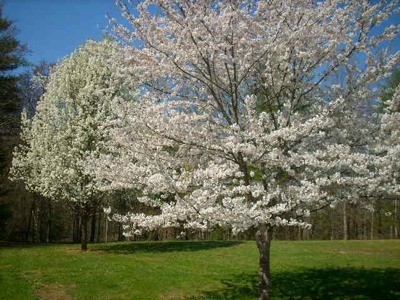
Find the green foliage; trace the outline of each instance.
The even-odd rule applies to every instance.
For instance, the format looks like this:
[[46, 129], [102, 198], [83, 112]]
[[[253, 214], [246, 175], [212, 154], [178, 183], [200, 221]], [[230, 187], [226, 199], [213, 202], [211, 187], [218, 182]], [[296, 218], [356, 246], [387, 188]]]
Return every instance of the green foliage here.
[[0, 232], [0, 239], [4, 238], [6, 230], [6, 226], [11, 216], [10, 197], [9, 198], [10, 191], [16, 187], [10, 185], [7, 178], [12, 158], [12, 151], [18, 142], [18, 137], [20, 117], [21, 103], [20, 91], [18, 85], [19, 77], [12, 72], [21, 66], [27, 65], [24, 56], [27, 51], [26, 47], [19, 42], [15, 37], [17, 31], [14, 25], [14, 21], [10, 20], [3, 16], [3, 8], [0, 1]]
[[27, 64], [24, 56], [28, 49], [23, 45], [15, 38], [16, 33], [18, 32], [14, 26], [14, 22], [8, 19], [3, 16], [3, 9], [0, 4], [0, 130], [0, 134], [10, 134], [11, 131], [17, 127], [20, 108], [19, 90], [17, 85], [19, 77], [9, 72]]
[[[0, 247], [0, 299], [136, 299], [255, 299], [257, 295], [257, 266], [258, 251], [255, 242], [190, 241], [175, 241], [173, 242], [129, 242], [92, 245], [87, 253], [80, 252], [77, 245], [22, 246]], [[374, 241], [306, 241], [302, 242], [274, 241], [272, 247], [272, 299], [398, 299], [400, 295], [400, 241], [396, 240]]]

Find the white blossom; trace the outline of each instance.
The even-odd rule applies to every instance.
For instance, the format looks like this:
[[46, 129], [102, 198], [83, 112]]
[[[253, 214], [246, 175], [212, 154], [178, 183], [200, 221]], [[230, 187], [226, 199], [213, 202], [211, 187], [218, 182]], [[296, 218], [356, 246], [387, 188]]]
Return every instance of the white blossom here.
[[[128, 6], [118, 1], [132, 28], [128, 29], [116, 23], [116, 34], [127, 41], [141, 41], [141, 47], [131, 49], [131, 64], [128, 69], [141, 84], [140, 100], [135, 103], [126, 102], [115, 108], [115, 115], [110, 132], [113, 139], [108, 146], [111, 154], [92, 162], [98, 177], [106, 182], [102, 189], [134, 188], [144, 194], [137, 199], [146, 204], [160, 207], [157, 215], [129, 214], [127, 218], [115, 217], [125, 222], [128, 233], [165, 226], [182, 226], [204, 230], [214, 226], [230, 226], [235, 234], [248, 229], [281, 226], [310, 226], [305, 220], [311, 211], [341, 202], [365, 198], [377, 189], [379, 182], [376, 177], [378, 157], [367, 149], [375, 127], [358, 117], [370, 100], [377, 96], [373, 85], [387, 77], [399, 59], [399, 53], [389, 54], [386, 45], [397, 36], [400, 27], [394, 26], [378, 34], [372, 30], [396, 12], [394, 3], [362, 1], [215, 1], [212, 5], [207, 1], [144, 1], [135, 7], [139, 13], [132, 15]], [[156, 14], [148, 10], [154, 4], [161, 12]]]
[[87, 206], [100, 202], [100, 194], [93, 175], [87, 172], [85, 168], [87, 159], [99, 155], [102, 143], [107, 139], [107, 120], [112, 119], [110, 114], [112, 105], [124, 97], [131, 83], [126, 80], [128, 75], [122, 72], [125, 61], [125, 55], [118, 43], [109, 40], [105, 40], [101, 42], [89, 41], [53, 68], [44, 94], [38, 104], [36, 113], [30, 121], [24, 114], [21, 130], [21, 136], [22, 144], [15, 150], [11, 173], [14, 180], [23, 180], [28, 189], [56, 201], [62, 200], [75, 202], [78, 206]]

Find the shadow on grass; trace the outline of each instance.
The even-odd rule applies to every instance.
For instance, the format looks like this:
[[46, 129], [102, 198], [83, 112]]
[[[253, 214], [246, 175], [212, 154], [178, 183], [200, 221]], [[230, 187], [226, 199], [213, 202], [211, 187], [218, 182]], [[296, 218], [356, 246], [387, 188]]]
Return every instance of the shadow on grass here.
[[49, 247], [55, 244], [51, 243], [41, 243], [23, 242], [14, 242], [4, 241], [0, 241], [0, 249], [15, 248], [26, 248], [45, 247]]
[[[373, 269], [351, 268], [327, 268], [325, 269], [302, 269], [298, 271], [274, 273], [272, 275], [272, 286], [271, 299], [277, 299], [375, 299], [379, 300], [390, 299], [400, 299], [400, 269]], [[229, 280], [223, 280], [222, 283], [226, 286], [223, 289], [211, 292], [204, 292], [200, 297], [190, 298], [191, 300], [210, 299], [256, 299], [258, 292], [256, 274], [243, 274]]]
[[93, 251], [100, 250], [108, 253], [125, 254], [131, 254], [137, 252], [145, 252], [149, 253], [168, 252], [195, 251], [206, 250], [217, 248], [235, 246], [242, 242], [236, 241], [169, 241], [167, 242], [127, 242], [115, 244], [111, 244], [99, 247], [94, 248]]

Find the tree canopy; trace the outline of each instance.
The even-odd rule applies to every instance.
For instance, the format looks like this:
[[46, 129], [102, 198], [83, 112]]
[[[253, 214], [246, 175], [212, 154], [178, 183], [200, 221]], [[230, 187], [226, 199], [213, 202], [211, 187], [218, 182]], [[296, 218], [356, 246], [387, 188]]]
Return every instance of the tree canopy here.
[[[384, 22], [397, 12], [396, 2], [287, 0], [281, 1], [145, 1], [135, 4], [117, 1], [131, 27], [115, 23], [115, 33], [123, 42], [123, 46], [111, 41], [89, 42], [53, 69], [43, 97], [32, 120], [24, 117], [21, 136], [24, 143], [15, 152], [13, 172], [15, 178], [24, 180], [30, 189], [50, 198], [76, 204], [84, 209], [86, 216], [91, 206], [98, 203], [102, 191], [134, 190], [135, 200], [151, 209], [123, 214], [110, 212], [124, 227], [127, 236], [140, 235], [143, 231], [172, 226], [206, 231], [216, 227], [230, 228], [235, 234], [253, 229], [260, 255], [259, 299], [269, 299], [270, 282], [269, 253], [274, 229], [285, 226], [309, 227], [308, 216], [313, 212], [342, 203], [362, 201], [379, 193], [399, 194], [393, 186], [393, 169], [387, 156], [398, 154], [397, 114], [389, 111], [372, 123], [361, 108], [379, 95], [376, 85], [389, 76], [400, 60], [400, 52], [390, 54], [388, 45], [399, 33], [400, 26], [386, 26]], [[389, 104], [390, 111], [397, 105], [397, 92]], [[386, 138], [385, 149], [376, 146]]]
[[36, 112], [31, 120], [23, 113], [21, 138], [22, 144], [15, 150], [12, 171], [13, 179], [23, 180], [28, 189], [56, 201], [63, 201], [75, 203], [75, 207], [82, 209], [85, 216], [83, 223], [87, 221], [93, 207], [99, 204], [101, 200], [100, 194], [93, 180], [94, 176], [84, 171], [85, 160], [91, 155], [95, 156], [101, 144], [106, 138], [106, 121], [110, 116], [110, 109], [112, 102], [124, 97], [125, 90], [129, 94], [126, 84], [126, 78], [118, 71], [122, 69], [118, 64], [124, 64], [123, 53], [117, 43], [110, 40], [105, 40], [101, 42], [89, 41], [52, 69], [44, 95], [38, 103]]
[[[383, 1], [373, 4], [369, 1], [286, 1], [170, 1], [145, 1], [133, 7], [122, 1], [118, 1], [131, 28], [116, 23], [115, 32], [127, 42], [140, 41], [140, 47], [132, 48], [130, 69], [142, 87], [141, 99], [136, 103], [123, 103], [112, 131], [114, 138], [109, 146], [114, 155], [106, 155], [96, 162], [90, 162], [90, 168], [109, 181], [108, 189], [133, 188], [141, 192], [139, 201], [158, 210], [156, 214], [132, 213], [114, 218], [125, 223], [127, 234], [136, 235], [143, 230], [160, 227], [179, 226], [206, 230], [215, 226], [230, 226], [235, 233], [254, 228], [260, 253], [260, 299], [267, 299], [269, 291], [269, 247], [273, 231], [278, 226], [309, 226], [305, 219], [313, 211], [343, 201], [353, 201], [370, 195], [377, 187], [377, 158], [367, 149], [374, 140], [365, 124], [354, 118], [355, 108], [377, 97], [374, 85], [387, 77], [399, 61], [400, 53], [389, 54], [386, 45], [398, 35], [399, 26], [387, 26], [378, 35], [374, 29], [381, 26], [396, 10], [395, 3]], [[339, 72], [344, 79], [336, 82]], [[150, 11], [155, 5], [158, 9], [157, 13]]]

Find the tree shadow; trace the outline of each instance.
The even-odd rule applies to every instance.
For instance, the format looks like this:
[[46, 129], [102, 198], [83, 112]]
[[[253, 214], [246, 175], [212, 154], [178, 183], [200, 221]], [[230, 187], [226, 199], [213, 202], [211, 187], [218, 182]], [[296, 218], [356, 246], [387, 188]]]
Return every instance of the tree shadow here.
[[237, 245], [241, 243], [240, 241], [167, 241], [165, 242], [126, 242], [114, 244], [100, 245], [102, 246], [95, 246], [91, 251], [103, 251], [108, 253], [123, 254], [132, 254], [138, 252], [156, 253], [163, 252], [171, 252], [194, 251], [207, 250], [217, 248], [225, 247], [229, 247]]
[[[393, 299], [400, 299], [400, 269], [382, 269], [344, 268], [327, 268], [323, 269], [302, 269], [291, 272], [281, 272], [272, 274], [272, 284], [271, 299], [365, 299], [375, 299], [380, 300]], [[200, 297], [188, 298], [192, 300], [209, 299], [256, 299], [258, 294], [257, 279], [257, 274], [242, 274], [231, 279], [221, 281], [225, 286], [223, 289], [210, 292], [204, 292]]]
[[49, 243], [42, 243], [24, 242], [20, 242], [4, 241], [0, 241], [0, 249], [7, 249], [26, 248], [45, 247], [50, 247], [55, 244]]

